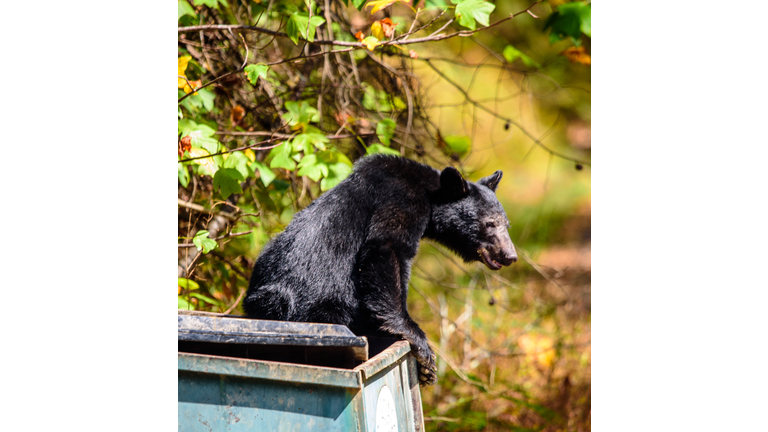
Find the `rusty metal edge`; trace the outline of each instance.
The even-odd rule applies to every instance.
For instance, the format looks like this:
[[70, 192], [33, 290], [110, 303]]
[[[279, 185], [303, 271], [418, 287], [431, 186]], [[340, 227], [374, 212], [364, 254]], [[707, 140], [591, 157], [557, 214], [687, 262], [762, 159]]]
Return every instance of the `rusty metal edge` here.
[[360, 371], [343, 369], [258, 360], [233, 358], [180, 352], [178, 356], [178, 370], [223, 375], [311, 384], [315, 384], [335, 387], [363, 389], [363, 379]]
[[398, 341], [377, 355], [373, 357], [366, 362], [353, 369], [353, 371], [362, 373], [362, 377], [366, 380], [372, 377], [377, 373], [390, 366], [410, 352], [410, 344], [406, 341]]

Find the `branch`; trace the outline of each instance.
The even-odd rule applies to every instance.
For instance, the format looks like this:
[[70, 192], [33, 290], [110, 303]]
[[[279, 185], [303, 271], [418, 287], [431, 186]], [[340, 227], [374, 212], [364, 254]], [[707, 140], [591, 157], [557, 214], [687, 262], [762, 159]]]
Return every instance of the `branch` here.
[[[456, 36], [461, 36], [466, 37], [496, 26], [521, 14], [528, 12], [531, 8], [545, 0], [538, 0], [526, 9], [511, 15], [488, 26], [479, 28], [475, 30], [470, 30], [460, 31], [446, 35], [433, 34], [429, 36], [421, 38], [406, 40], [395, 39], [383, 42], [377, 46], [395, 46], [436, 41], [452, 38]], [[179, 33], [196, 31], [217, 30], [226, 30], [230, 31], [234, 29], [250, 30], [275, 36], [289, 37], [286, 33], [278, 32], [256, 26], [238, 25], [201, 25], [177, 28]], [[367, 47], [360, 42], [351, 42], [336, 40], [316, 40], [312, 42], [304, 41], [309, 44], [346, 46], [351, 48], [340, 50], [322, 52], [309, 55], [305, 55], [265, 64], [268, 66], [279, 64], [296, 60], [318, 56], [336, 52], [343, 52], [361, 49], [367, 49]], [[203, 85], [196, 90], [204, 88], [222, 79], [244, 70], [245, 64], [236, 70], [223, 75]], [[178, 99], [178, 104], [188, 97], [193, 93], [189, 93]], [[438, 31], [439, 33], [445, 26]], [[412, 33], [409, 32], [406, 36]]]
[[590, 163], [568, 156], [553, 150], [543, 144], [540, 140], [536, 138], [519, 123], [511, 119], [500, 115], [471, 98], [467, 92], [460, 86], [445, 75], [436, 67], [432, 63], [429, 59], [425, 59], [425, 61], [436, 73], [462, 93], [468, 102], [499, 119], [506, 121], [514, 125], [533, 141], [534, 143], [548, 152], [552, 155], [560, 157], [560, 158], [591, 167]]
[[[335, 53], [346, 52], [354, 50], [355, 48], [346, 49], [323, 52], [307, 55], [302, 55], [291, 58], [268, 63], [265, 63], [266, 66], [271, 66], [285, 63], [297, 60], [305, 59], [319, 56], [331, 53]], [[195, 92], [225, 78], [245, 70], [245, 63], [241, 67], [233, 71], [220, 76], [209, 82], [195, 89]], [[194, 93], [191, 92], [178, 99], [178, 103], [182, 102], [182, 101]]]
[[[264, 144], [271, 143], [278, 140], [285, 140], [293, 138], [297, 133], [291, 134], [292, 135], [260, 131], [250, 132], [224, 132], [215, 132], [220, 135], [241, 136], [269, 136], [274, 137], [267, 140], [258, 142], [247, 146], [231, 149], [208, 155], [182, 159], [177, 162], [181, 163], [195, 160], [202, 159], [248, 149], [261, 150], [269, 150], [277, 147], [283, 144], [285, 141], [275, 145], [262, 147], [259, 145]], [[364, 134], [330, 135], [327, 135], [326, 138], [331, 139], [358, 138], [359, 137], [371, 136], [375, 133], [366, 133]]]
[[[464, 30], [446, 35], [431, 35], [426, 37], [408, 40], [404, 39], [397, 39], [382, 42], [379, 46], [402, 45], [442, 40], [460, 36], [466, 37], [491, 28], [524, 13], [528, 13], [531, 8], [545, 0], [538, 0], [527, 8], [489, 25], [475, 30]], [[238, 29], [248, 30], [280, 37], [290, 37], [287, 33], [279, 32], [255, 26], [239, 25], [197, 25], [199, 26], [178, 27], [178, 33], [197, 31], [228, 30]], [[337, 40], [316, 40], [312, 42], [306, 41], [306, 43], [320, 45], [332, 45], [352, 47], [355, 49], [368, 49], [360, 42], [352, 42]]]
[[406, 95], [408, 106], [408, 115], [405, 135], [404, 140], [406, 143], [411, 133], [412, 122], [413, 118], [413, 99], [408, 82], [405, 76], [389, 65], [376, 58], [371, 52], [367, 52], [369, 58], [375, 61], [380, 66], [401, 80]]
[[[269, 136], [277, 138], [292, 138], [296, 134], [285, 134], [275, 133], [264, 131], [238, 132], [231, 132], [226, 131], [222, 132], [214, 132], [218, 135], [239, 136]], [[375, 133], [362, 133], [360, 134], [332, 135], [326, 135], [326, 138], [333, 140], [336, 139], [355, 138], [375, 135]]]
[[230, 213], [207, 209], [204, 207], [197, 204], [187, 202], [181, 199], [178, 199], [178, 205], [197, 212], [202, 213], [214, 215], [223, 217], [231, 221], [235, 221], [239, 219]]
[[238, 148], [234, 149], [227, 150], [205, 156], [201, 156], [178, 160], [179, 163], [187, 162], [200, 159], [209, 158], [213, 156], [229, 153], [236, 151], [240, 151], [248, 149], [263, 150], [267, 150], [275, 148], [283, 144], [285, 141], [282, 142], [273, 146], [260, 147], [261, 144], [270, 143], [278, 140], [283, 138], [275, 138], [263, 141], [251, 145]]
[[[245, 235], [249, 234], [253, 232], [253, 230], [250, 230], [250, 231], [238, 233], [229, 233], [219, 237], [215, 238], [211, 240], [218, 241], [232, 237], [236, 237]], [[178, 244], [179, 249], [180, 248], [195, 247], [194, 243], [187, 243], [183, 244]]]

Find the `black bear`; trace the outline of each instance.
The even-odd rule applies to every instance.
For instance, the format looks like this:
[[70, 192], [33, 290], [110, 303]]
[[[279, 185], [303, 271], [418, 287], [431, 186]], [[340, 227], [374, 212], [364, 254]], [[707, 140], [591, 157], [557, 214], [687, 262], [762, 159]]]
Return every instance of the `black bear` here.
[[451, 249], [466, 261], [481, 261], [490, 269], [497, 270], [516, 261], [517, 257], [507, 230], [509, 223], [502, 207], [494, 193], [502, 176], [500, 170], [476, 183], [466, 181], [455, 168], [447, 167], [442, 172], [408, 159], [392, 156], [377, 155], [360, 159], [348, 177], [297, 214], [287, 228], [266, 245], [255, 264], [244, 303], [244, 310], [250, 318], [340, 324], [348, 326], [355, 334], [364, 334], [368, 331], [386, 332], [408, 340], [420, 365], [420, 379], [423, 384], [433, 384], [436, 379], [434, 357], [424, 333], [408, 314], [406, 301], [411, 267], [421, 238], [433, 239]]

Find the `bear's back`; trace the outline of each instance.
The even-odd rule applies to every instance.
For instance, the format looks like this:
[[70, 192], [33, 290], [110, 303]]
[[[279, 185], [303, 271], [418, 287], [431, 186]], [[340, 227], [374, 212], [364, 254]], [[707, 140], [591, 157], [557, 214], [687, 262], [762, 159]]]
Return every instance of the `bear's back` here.
[[303, 320], [319, 320], [311, 311], [324, 310], [324, 305], [311, 305], [316, 298], [334, 302], [350, 303], [355, 296], [353, 277], [358, 252], [366, 241], [370, 241], [372, 237], [409, 237], [414, 253], [429, 217], [429, 192], [439, 188], [439, 172], [430, 167], [402, 158], [378, 155], [361, 159], [348, 177], [297, 214], [287, 228], [269, 243], [258, 258], [249, 287], [275, 286], [291, 295], [293, 303], [300, 302], [303, 316], [290, 315], [280, 319]]

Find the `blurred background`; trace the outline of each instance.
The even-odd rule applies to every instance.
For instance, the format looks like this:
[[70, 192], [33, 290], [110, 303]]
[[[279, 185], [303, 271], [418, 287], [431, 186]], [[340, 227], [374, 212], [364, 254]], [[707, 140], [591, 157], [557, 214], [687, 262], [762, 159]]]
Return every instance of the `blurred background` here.
[[[500, 169], [505, 173], [496, 193], [511, 223], [510, 235], [518, 250], [518, 262], [495, 273], [478, 263], [466, 264], [440, 245], [424, 240], [413, 267], [408, 303], [411, 316], [424, 329], [438, 357], [438, 384], [421, 389], [427, 430], [466, 431], [582, 431], [591, 429], [591, 181], [591, 58], [591, 6], [588, 2], [536, 1], [382, 2], [326, 2], [205, 0], [179, 3], [179, 41], [179, 308], [243, 314], [240, 305], [252, 267], [262, 247], [316, 197], [343, 179], [356, 159], [372, 153], [396, 153], [441, 169], [452, 164], [473, 181]], [[397, 44], [398, 38], [414, 30], [408, 39], [433, 38], [419, 43]], [[213, 24], [233, 26], [225, 31], [199, 27]], [[243, 28], [252, 25], [278, 34]]]

